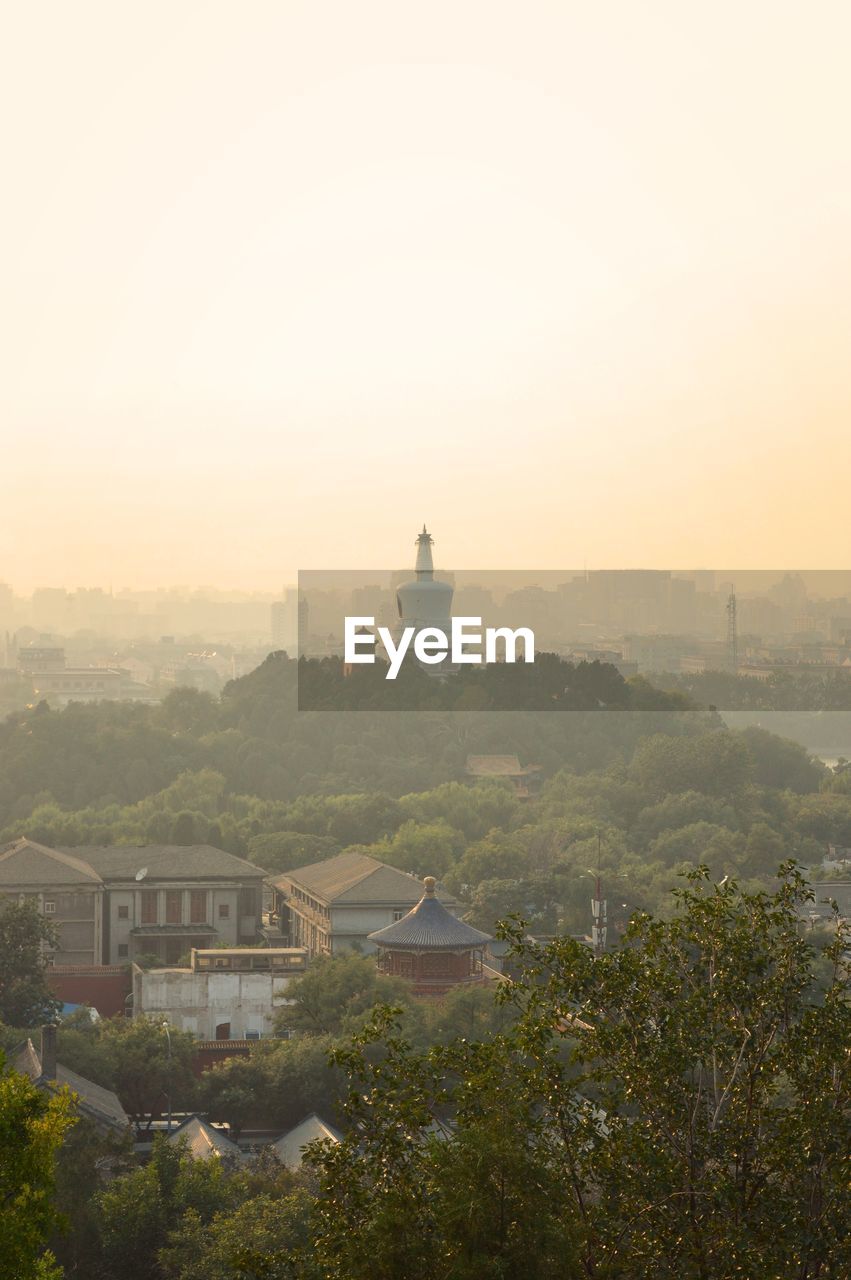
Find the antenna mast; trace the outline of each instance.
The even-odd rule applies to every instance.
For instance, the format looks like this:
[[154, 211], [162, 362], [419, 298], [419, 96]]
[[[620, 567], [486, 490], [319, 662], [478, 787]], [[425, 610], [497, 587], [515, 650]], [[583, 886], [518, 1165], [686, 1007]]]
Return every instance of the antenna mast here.
[[727, 648], [728, 664], [734, 675], [738, 672], [738, 645], [737, 622], [737, 603], [734, 584], [730, 583], [730, 592], [726, 606], [727, 618]]

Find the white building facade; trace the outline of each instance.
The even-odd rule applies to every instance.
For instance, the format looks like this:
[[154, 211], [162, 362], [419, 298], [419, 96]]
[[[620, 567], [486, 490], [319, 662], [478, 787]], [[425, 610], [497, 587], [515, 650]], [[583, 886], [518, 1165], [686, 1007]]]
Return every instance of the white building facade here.
[[275, 1015], [288, 1001], [287, 989], [294, 978], [307, 968], [307, 952], [301, 949], [247, 949], [194, 950], [189, 967], [144, 970], [133, 965], [133, 1016], [156, 1017], [203, 1040], [250, 1040], [273, 1036]]

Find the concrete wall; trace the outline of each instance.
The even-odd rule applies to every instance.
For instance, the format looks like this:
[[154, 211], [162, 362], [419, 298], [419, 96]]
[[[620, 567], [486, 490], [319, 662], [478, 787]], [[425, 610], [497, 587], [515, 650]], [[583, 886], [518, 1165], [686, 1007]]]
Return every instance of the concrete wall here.
[[245, 973], [201, 973], [186, 969], [166, 969], [143, 971], [134, 966], [133, 980], [134, 998], [134, 1015], [147, 1014], [161, 1015], [176, 1027], [190, 1032], [205, 1040], [215, 1039], [217, 1025], [230, 1023], [230, 1039], [242, 1039], [254, 1031], [265, 1037], [273, 1033], [274, 1013], [287, 1002], [286, 990], [294, 975], [263, 972]]
[[46, 971], [46, 981], [52, 993], [64, 1003], [88, 1005], [97, 1010], [101, 1017], [123, 1016], [126, 1011], [126, 998], [131, 990], [131, 975], [129, 967], [88, 965], [75, 966], [51, 966]]
[[368, 934], [384, 927], [394, 921], [394, 908], [390, 907], [352, 906], [353, 907], [331, 906], [332, 954], [343, 954], [352, 950], [352, 939], [358, 939], [362, 953], [372, 953], [375, 949], [374, 945], [366, 940]]

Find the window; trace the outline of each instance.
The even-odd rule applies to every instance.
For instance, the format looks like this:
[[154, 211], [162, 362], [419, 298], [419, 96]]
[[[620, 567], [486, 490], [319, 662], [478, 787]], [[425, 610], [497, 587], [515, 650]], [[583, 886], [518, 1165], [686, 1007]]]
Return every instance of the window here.
[[193, 890], [190, 894], [190, 923], [207, 923], [207, 892], [204, 890]]
[[141, 890], [141, 911], [140, 916], [141, 924], [156, 924], [158, 921], [158, 894], [156, 890]]
[[56, 904], [55, 906], [55, 901], [49, 900], [45, 900], [44, 905], [44, 914], [55, 914]]
[[395, 909], [393, 912], [393, 920], [394, 922], [398, 921], [404, 917], [408, 913], [406, 909]]
[[166, 923], [171, 924], [180, 924], [182, 921], [182, 892], [178, 890], [166, 890]]
[[126, 958], [128, 955], [128, 944], [119, 944], [117, 949], [117, 953], [119, 958]]
[[126, 905], [119, 905], [117, 915], [119, 920], [125, 920], [129, 919], [129, 907]]
[[239, 913], [240, 917], [253, 916], [258, 914], [258, 891], [252, 888], [243, 888], [239, 890]]
[[230, 915], [230, 907], [228, 903], [220, 903], [218, 907], [218, 915], [219, 919], [229, 919]]

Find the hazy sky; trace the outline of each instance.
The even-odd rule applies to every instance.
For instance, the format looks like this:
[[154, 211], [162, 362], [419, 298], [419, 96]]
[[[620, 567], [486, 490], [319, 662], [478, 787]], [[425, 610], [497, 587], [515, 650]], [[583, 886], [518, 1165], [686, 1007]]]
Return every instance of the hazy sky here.
[[404, 564], [423, 519], [435, 533], [437, 561], [458, 566], [686, 566], [716, 564], [846, 567], [851, 438], [851, 166], [849, 160], [851, 9], [845, 2], [525, 2], [333, 3], [49, 1], [5, 6], [0, 61], [4, 196], [0, 205], [1, 496], [0, 576], [16, 586], [201, 583], [273, 588], [297, 568]]

